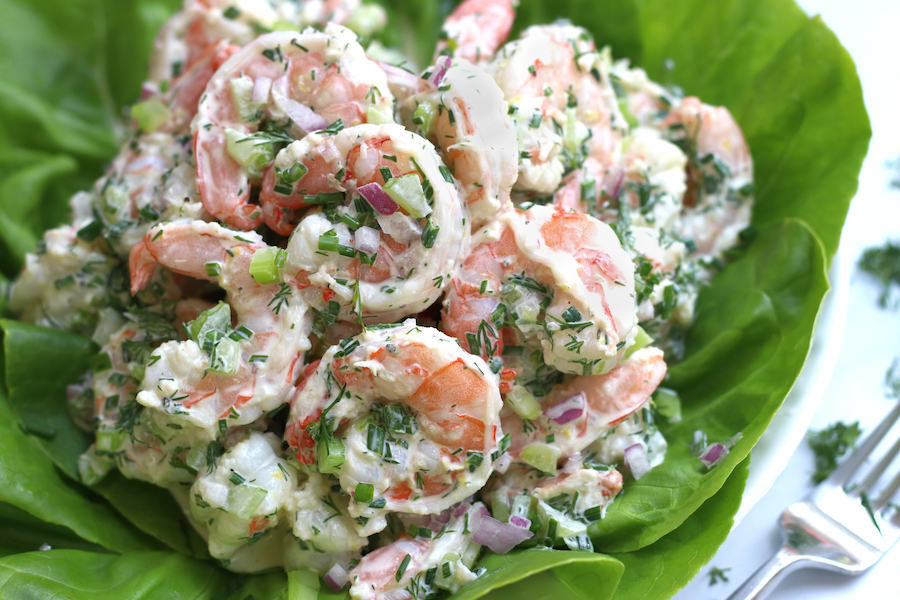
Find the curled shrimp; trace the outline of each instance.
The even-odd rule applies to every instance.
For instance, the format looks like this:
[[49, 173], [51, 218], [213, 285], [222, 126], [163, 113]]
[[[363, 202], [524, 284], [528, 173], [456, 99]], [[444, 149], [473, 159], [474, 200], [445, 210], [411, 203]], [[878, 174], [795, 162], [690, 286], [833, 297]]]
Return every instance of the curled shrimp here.
[[[302, 133], [325, 128], [329, 122], [348, 126], [367, 122], [367, 110], [371, 108], [385, 115], [392, 114], [392, 99], [383, 70], [376, 63], [368, 59], [351, 31], [337, 25], [328, 25], [324, 31], [307, 30], [303, 33], [280, 31], [260, 36], [226, 61], [209, 81], [193, 124], [198, 183], [203, 204], [210, 214], [234, 227], [246, 230], [254, 229], [262, 223], [262, 212], [259, 206], [250, 203], [251, 189], [274, 159], [274, 144], [288, 142]], [[290, 135], [282, 128], [270, 123], [293, 123]], [[261, 127], [277, 128], [275, 133], [258, 133]]]
[[727, 108], [707, 105], [695, 97], [687, 97], [662, 122], [673, 141], [685, 149], [689, 159], [687, 171], [687, 189], [684, 199], [684, 211], [677, 231], [683, 238], [693, 240], [697, 255], [719, 256], [723, 251], [737, 245], [739, 232], [749, 225], [753, 200], [753, 165], [748, 146], [740, 128]]
[[[510, 194], [518, 173], [518, 150], [515, 125], [508, 114], [508, 106], [499, 87], [485, 71], [463, 59], [441, 58], [437, 67], [432, 68], [424, 89], [403, 104], [401, 111], [408, 126], [426, 136], [445, 153], [446, 163], [462, 187], [463, 196], [468, 205], [473, 230], [484, 225], [503, 209], [510, 207]], [[437, 76], [442, 70], [444, 75], [437, 82]]]
[[512, 209], [476, 234], [476, 242], [468, 257], [453, 278], [443, 305], [442, 328], [460, 341], [464, 348], [487, 358], [504, 354], [504, 334], [536, 343], [543, 349], [543, 362], [561, 372], [581, 375], [606, 371], [612, 368], [635, 334], [634, 266], [609, 226], [585, 214], [563, 212], [539, 205], [527, 210]]
[[465, 0], [458, 5], [445, 21], [442, 28], [442, 35], [436, 48], [434, 62], [447, 53], [474, 64], [478, 64], [490, 59], [509, 36], [515, 17], [514, 0]]
[[456, 342], [438, 331], [408, 321], [403, 326], [367, 331], [328, 350], [293, 400], [285, 437], [302, 464], [318, 463], [320, 470], [335, 472], [344, 491], [357, 499], [350, 503], [349, 514], [357, 519], [359, 535], [368, 535], [384, 529], [388, 512], [427, 514], [438, 512], [472, 495], [484, 485], [492, 470], [493, 456], [503, 432], [499, 428], [500, 397], [497, 378], [484, 361], [461, 350]]
[[582, 160], [586, 154], [604, 163], [609, 162], [616, 146], [612, 117], [616, 103], [615, 94], [606, 72], [607, 59], [595, 50], [593, 42], [585, 30], [567, 25], [552, 25], [527, 29], [520, 38], [503, 46], [485, 69], [495, 78], [510, 104], [510, 111], [517, 126], [521, 160], [516, 190], [550, 195], [559, 186], [563, 173]]
[[[452, 178], [428, 141], [396, 125], [365, 124], [345, 129], [333, 135], [314, 133], [280, 151], [273, 167], [283, 172], [298, 168], [305, 174], [281, 192], [266, 185], [261, 196], [266, 207], [278, 204], [293, 212], [307, 198], [321, 205], [303, 216], [289, 241], [287, 268], [296, 279], [325, 290], [332, 301], [344, 306], [341, 318], [351, 319], [353, 311], [357, 311], [356, 319], [373, 317], [390, 322], [422, 311], [437, 300], [457, 263], [468, 248], [470, 234], [465, 224], [466, 212]], [[421, 190], [406, 208], [394, 204], [389, 215], [376, 212], [358, 189], [365, 185], [379, 187], [395, 178]]]
[[470, 569], [477, 555], [478, 546], [471, 542], [471, 535], [465, 526], [469, 519], [475, 512], [485, 510], [480, 502], [473, 505], [462, 504], [455, 508], [445, 524], [430, 531], [433, 535], [412, 537], [405, 534], [392, 542], [367, 554], [350, 572], [350, 597], [354, 600], [384, 600], [390, 598], [414, 598], [404, 595], [414, 581], [421, 598], [439, 590], [433, 581], [437, 576], [430, 579], [424, 575], [430, 570], [442, 569], [439, 585], [452, 593], [476, 578], [476, 574]]
[[[667, 368], [661, 350], [651, 347], [647, 347], [635, 352], [607, 373], [587, 376], [577, 376], [564, 383], [554, 386], [547, 395], [539, 399], [540, 406], [545, 411], [560, 403], [579, 396], [583, 408], [576, 418], [561, 424], [552, 419], [544, 412], [526, 426], [521, 417], [511, 410], [504, 410], [502, 414], [503, 429], [511, 435], [510, 454], [516, 459], [525, 447], [534, 443], [544, 443], [559, 450], [560, 459], [564, 459], [582, 451], [645, 404], [665, 376]], [[551, 442], [546, 441], [552, 435]]]
[[[182, 275], [217, 283], [224, 290], [230, 307], [221, 305], [223, 323], [220, 328], [206, 332], [204, 339], [166, 342], [154, 351], [147, 367], [137, 398], [141, 404], [167, 413], [204, 429], [214, 438], [219, 427], [247, 424], [279, 406], [287, 399], [303, 361], [303, 353], [309, 349], [310, 319], [306, 304], [301, 300], [297, 288], [288, 283], [259, 284], [249, 272], [255, 252], [268, 249], [258, 234], [234, 232], [214, 223], [193, 221], [158, 224], [132, 250], [129, 262], [133, 294], [150, 280], [157, 264]], [[231, 332], [230, 309], [235, 312], [238, 328]]]

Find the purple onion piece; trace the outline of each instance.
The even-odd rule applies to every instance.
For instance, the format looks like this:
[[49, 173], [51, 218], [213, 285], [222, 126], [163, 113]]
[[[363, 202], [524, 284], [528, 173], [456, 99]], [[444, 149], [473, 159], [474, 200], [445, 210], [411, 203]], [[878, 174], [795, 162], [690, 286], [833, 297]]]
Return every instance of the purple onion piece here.
[[411, 90], [416, 90], [419, 84], [419, 77], [414, 73], [412, 73], [402, 68], [379, 60], [379, 64], [385, 73], [387, 80], [390, 85], [394, 85]]
[[505, 554], [512, 550], [516, 545], [530, 538], [535, 534], [529, 530], [530, 520], [519, 517], [514, 518], [528, 523], [528, 527], [511, 523], [503, 523], [491, 517], [487, 509], [483, 508], [472, 512], [469, 519], [469, 528], [472, 533], [472, 541], [488, 547], [497, 554]]
[[390, 215], [397, 211], [399, 207], [395, 201], [384, 191], [381, 185], [375, 182], [358, 187], [359, 193], [365, 198], [377, 213], [384, 215]]
[[349, 574], [340, 564], [335, 563], [322, 579], [334, 592], [337, 592], [344, 588], [349, 581]]
[[729, 453], [729, 449], [722, 443], [717, 442], [707, 446], [700, 454], [698, 458], [705, 465], [709, 468], [711, 468], [723, 460]]
[[[287, 77], [283, 77], [270, 85], [272, 97], [275, 103], [280, 109], [286, 113], [296, 126], [308, 133], [324, 129], [328, 126], [328, 122], [322, 117], [306, 106], [289, 97]], [[256, 91], [256, 85], [254, 85], [254, 91]]]
[[441, 57], [435, 67], [435, 70], [431, 78], [430, 82], [434, 87], [438, 87], [443, 79], [451, 63], [450, 57]]
[[624, 453], [624, 462], [636, 481], [651, 470], [651, 466], [647, 452], [643, 445], [638, 443], [627, 448]]
[[354, 246], [357, 250], [366, 254], [371, 255], [379, 251], [381, 235], [378, 230], [365, 226], [361, 226], [354, 233]]
[[514, 515], [509, 517], [509, 523], [517, 527], [520, 527], [525, 529], [529, 529], [531, 525], [530, 519], [516, 515]]
[[586, 395], [582, 391], [548, 408], [543, 411], [543, 415], [556, 424], [563, 425], [581, 417], [584, 413], [586, 404]]

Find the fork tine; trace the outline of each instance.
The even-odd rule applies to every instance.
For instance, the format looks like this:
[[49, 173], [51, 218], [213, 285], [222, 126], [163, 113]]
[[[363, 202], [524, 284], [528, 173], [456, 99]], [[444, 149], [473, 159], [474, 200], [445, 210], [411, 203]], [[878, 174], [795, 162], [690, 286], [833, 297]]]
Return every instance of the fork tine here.
[[828, 479], [828, 483], [845, 488], [850, 479], [881, 441], [897, 420], [900, 415], [900, 401], [857, 449], [852, 456], [839, 467]]
[[900, 488], [900, 473], [899, 473], [882, 492], [872, 505], [873, 509], [880, 510], [889, 503], [892, 498]]
[[884, 473], [891, 464], [900, 451], [900, 439], [898, 439], [887, 453], [881, 459], [875, 467], [871, 469], [865, 478], [854, 491], [865, 492], [869, 492], [872, 487]]

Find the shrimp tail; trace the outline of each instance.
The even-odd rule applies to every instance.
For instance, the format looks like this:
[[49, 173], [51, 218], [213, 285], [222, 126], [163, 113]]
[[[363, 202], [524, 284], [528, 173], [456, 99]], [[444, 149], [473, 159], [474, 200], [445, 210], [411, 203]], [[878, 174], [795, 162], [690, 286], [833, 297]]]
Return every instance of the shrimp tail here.
[[155, 271], [156, 261], [146, 242], [143, 240], [133, 246], [129, 254], [130, 288], [132, 296], [136, 295], [140, 291], [148, 285]]

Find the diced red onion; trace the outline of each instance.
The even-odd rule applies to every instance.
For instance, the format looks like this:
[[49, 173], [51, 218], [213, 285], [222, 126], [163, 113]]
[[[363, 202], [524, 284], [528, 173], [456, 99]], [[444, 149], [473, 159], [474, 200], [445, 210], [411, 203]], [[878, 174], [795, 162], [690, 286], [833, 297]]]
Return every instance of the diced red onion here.
[[451, 58], [445, 56], [438, 60], [437, 64], [435, 66], [435, 70], [429, 81], [434, 87], [438, 87], [443, 79], [451, 63]]
[[531, 520], [517, 515], [513, 515], [509, 517], [509, 523], [518, 527], [529, 529], [531, 525]]
[[582, 416], [585, 410], [586, 396], [582, 391], [544, 410], [542, 414], [555, 423], [561, 425], [568, 423]]
[[468, 511], [471, 507], [471, 502], [467, 501], [462, 502], [456, 506], [451, 514], [453, 519], [459, 518]]
[[705, 465], [710, 468], [722, 461], [729, 453], [729, 449], [722, 443], [717, 442], [707, 446], [707, 447], [702, 450], [698, 458]]
[[354, 234], [354, 247], [359, 251], [370, 255], [378, 252], [380, 244], [380, 233], [376, 230], [366, 226], [358, 228]]
[[255, 80], [250, 99], [251, 104], [265, 104], [268, 102], [269, 94], [272, 84], [272, 79], [264, 77], [260, 77]]
[[390, 215], [397, 211], [399, 207], [395, 201], [384, 191], [381, 185], [375, 182], [358, 187], [359, 193], [365, 198], [377, 213], [384, 215]]
[[469, 528], [472, 533], [472, 541], [478, 544], [486, 546], [498, 554], [506, 554], [520, 543], [531, 538], [534, 534], [530, 530], [530, 520], [520, 517], [514, 517], [518, 523], [504, 523], [492, 517], [486, 508], [482, 507], [470, 514], [469, 523]]
[[614, 198], [618, 198], [622, 188], [623, 182], [624, 184], [625, 173], [624, 169], [619, 170], [612, 196]]
[[143, 101], [156, 96], [160, 95], [160, 90], [158, 86], [154, 83], [150, 82], [143, 82], [141, 90], [141, 100]]
[[430, 515], [433, 521], [439, 524], [445, 524], [449, 522], [451, 518], [451, 509], [446, 509], [440, 513]]
[[349, 582], [349, 574], [340, 564], [335, 563], [322, 579], [333, 591], [338, 592]]
[[377, 215], [376, 218], [383, 232], [389, 235], [398, 242], [404, 244], [410, 244], [422, 238], [422, 228], [415, 219], [398, 211], [388, 215]]
[[493, 467], [494, 471], [498, 473], [503, 474], [507, 471], [512, 462], [512, 457], [507, 451], [497, 459], [494, 463]]
[[643, 445], [639, 443], [627, 448], [624, 452], [624, 459], [625, 463], [635, 480], [639, 479], [651, 470], [651, 466], [647, 452]]

